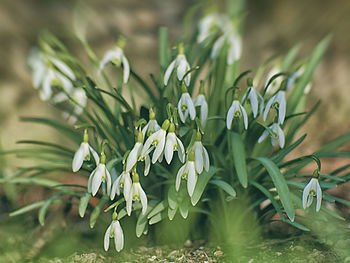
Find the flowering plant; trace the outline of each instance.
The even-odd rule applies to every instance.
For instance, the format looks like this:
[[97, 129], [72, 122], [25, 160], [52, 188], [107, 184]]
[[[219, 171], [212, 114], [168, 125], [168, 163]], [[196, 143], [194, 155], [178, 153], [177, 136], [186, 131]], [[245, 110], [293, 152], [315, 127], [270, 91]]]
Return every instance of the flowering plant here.
[[[121, 251], [124, 245], [123, 221], [136, 216], [136, 237], [148, 233], [148, 226], [167, 219], [172, 220], [177, 214], [186, 219], [191, 212], [202, 215], [195, 220], [208, 219], [214, 213], [211, 204], [218, 201], [218, 192], [223, 203], [245, 196], [261, 222], [281, 221], [305, 231], [310, 230], [302, 222], [306, 215], [302, 208], [306, 209], [312, 205], [313, 197], [317, 196], [316, 210], [340, 218], [338, 214], [324, 204], [337, 201], [349, 206], [348, 201], [333, 196], [325, 191], [348, 181], [349, 175], [340, 175], [349, 165], [337, 169], [329, 174], [321, 174], [321, 157], [349, 157], [348, 153], [334, 151], [350, 139], [350, 133], [346, 134], [324, 146], [314, 154], [286, 160], [287, 155], [303, 142], [307, 134], [295, 139], [297, 132], [317, 108], [319, 103], [309, 110], [305, 102], [313, 73], [328, 45], [330, 38], [325, 38], [308, 57], [296, 60], [300, 46], [295, 46], [285, 56], [277, 58], [270, 73], [266, 71], [271, 64], [265, 63], [255, 71], [241, 71], [239, 66], [243, 47], [240, 14], [230, 15], [212, 12], [203, 17], [191, 36], [177, 43], [176, 53], [171, 55], [166, 28], [161, 28], [159, 34], [159, 55], [160, 71], [158, 76], [152, 74], [150, 84], [134, 71], [126, 49], [126, 39], [120, 38], [115, 46], [99, 60], [84, 38], [79, 38], [95, 69], [90, 73], [54, 35], [46, 33], [39, 38], [40, 50], [31, 53], [29, 63], [33, 76], [33, 82], [43, 100], [48, 100], [66, 113], [67, 123], [41, 118], [23, 118], [23, 121], [43, 123], [54, 128], [71, 140], [72, 145], [66, 146], [40, 141], [27, 140], [18, 142], [37, 145], [29, 149], [18, 149], [10, 152], [21, 153], [22, 157], [36, 157], [48, 162], [43, 164], [21, 169], [2, 183], [31, 183], [51, 188], [54, 194], [46, 200], [23, 207], [11, 213], [13, 217], [39, 208], [39, 223], [43, 224], [49, 207], [54, 203], [65, 203], [69, 195], [78, 202], [79, 215], [83, 217], [90, 211], [90, 227], [94, 227], [101, 213], [109, 217], [111, 224], [105, 228], [104, 248], [108, 250], [110, 238], [114, 238], [116, 251]], [[81, 176], [87, 179], [82, 185], [62, 184], [58, 181], [44, 177], [52, 171], [75, 172], [69, 176]], [[318, 164], [313, 175], [303, 173], [301, 169], [314, 160]], [[108, 74], [105, 69], [113, 64], [113, 74]], [[94, 207], [90, 202], [93, 198], [99, 200]], [[114, 82], [116, 71], [119, 75], [118, 81]], [[312, 178], [308, 184], [304, 179]]]

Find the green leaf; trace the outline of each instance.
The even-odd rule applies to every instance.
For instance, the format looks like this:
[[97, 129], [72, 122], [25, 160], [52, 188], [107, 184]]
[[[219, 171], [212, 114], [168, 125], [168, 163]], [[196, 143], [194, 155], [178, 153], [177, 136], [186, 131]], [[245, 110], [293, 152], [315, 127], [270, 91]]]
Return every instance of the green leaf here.
[[189, 202], [188, 198], [184, 198], [180, 204], [179, 206], [179, 210], [181, 215], [184, 219], [186, 219], [188, 215], [190, 202]]
[[257, 160], [264, 166], [271, 178], [276, 188], [280, 198], [282, 204], [288, 216], [292, 222], [294, 221], [295, 213], [288, 186], [286, 181], [276, 164], [269, 159], [264, 157], [259, 157], [255, 159]]
[[149, 225], [152, 225], [157, 223], [161, 221], [164, 217], [162, 213], [158, 213], [149, 220]]
[[9, 216], [12, 217], [20, 215], [26, 213], [35, 209], [37, 209], [43, 206], [45, 202], [45, 200], [42, 201], [36, 202], [35, 202], [20, 208], [10, 213]]
[[229, 141], [233, 159], [234, 164], [237, 175], [240, 182], [243, 187], [246, 188], [248, 184], [248, 176], [246, 164], [246, 158], [244, 146], [241, 136], [241, 135], [235, 132], [229, 132], [230, 139]]
[[171, 185], [173, 186], [170, 186], [168, 193], [168, 202], [169, 206], [171, 209], [175, 209], [177, 206], [177, 193], [175, 187], [175, 185]]
[[168, 49], [168, 35], [167, 28], [165, 27], [160, 27], [159, 32], [158, 38], [159, 40], [159, 58], [160, 70], [160, 74], [163, 75], [168, 65], [169, 58]]
[[149, 219], [157, 214], [161, 212], [166, 208], [168, 207], [168, 204], [167, 200], [162, 200], [164, 201], [159, 202], [152, 210], [148, 215], [147, 218]]
[[57, 182], [49, 179], [41, 178], [29, 177], [13, 178], [9, 177], [11, 178], [1, 179], [0, 178], [0, 183], [4, 183], [17, 184], [30, 184], [42, 186], [50, 188], [53, 188], [61, 184]]
[[170, 207], [168, 207], [168, 216], [169, 220], [173, 220], [173, 219], [175, 216], [178, 208], [177, 207], [174, 209], [173, 209]]
[[278, 154], [272, 157], [271, 160], [276, 163], [278, 163], [282, 161], [288, 153], [289, 153], [293, 150], [299, 145], [303, 142], [306, 137], [306, 134], [305, 134], [299, 138], [296, 142], [289, 146], [284, 149], [280, 150]]
[[211, 166], [208, 172], [204, 171], [198, 177], [197, 183], [195, 187], [194, 192], [191, 198], [191, 202], [194, 207], [197, 204], [201, 197], [207, 184], [212, 177], [218, 172], [221, 170], [221, 169]]
[[136, 236], [139, 237], [143, 234], [146, 226], [147, 226], [148, 220], [147, 216], [148, 214], [153, 208], [156, 203], [157, 202], [153, 200], [148, 203], [147, 210], [145, 214], [140, 213], [140, 214], [137, 221], [136, 226]]
[[298, 44], [291, 48], [287, 54], [284, 58], [281, 64], [281, 71], [283, 72], [288, 71], [295, 58], [299, 51], [301, 46], [302, 45]]
[[306, 232], [310, 231], [310, 229], [301, 224], [297, 222], [293, 222], [288, 219], [284, 219], [286, 220], [282, 220], [282, 221], [287, 223], [303, 231], [308, 231]]
[[87, 192], [85, 192], [81, 197], [80, 199], [79, 206], [78, 208], [80, 217], [84, 218], [85, 212], [89, 203], [90, 197], [91, 199], [91, 194]]
[[43, 227], [44, 223], [46, 214], [49, 207], [59, 196], [63, 194], [62, 192], [59, 192], [53, 195], [48, 199], [47, 199], [41, 207], [38, 213], [38, 218], [40, 225], [42, 225]]
[[100, 215], [102, 210], [104, 206], [108, 201], [109, 200], [109, 196], [108, 195], [104, 195], [100, 200], [93, 210], [90, 216], [90, 228], [93, 228], [96, 223], [97, 220]]
[[228, 194], [233, 197], [236, 197], [236, 192], [231, 185], [230, 186], [227, 182], [220, 180], [210, 180], [210, 183], [215, 185], [222, 189], [223, 190]]

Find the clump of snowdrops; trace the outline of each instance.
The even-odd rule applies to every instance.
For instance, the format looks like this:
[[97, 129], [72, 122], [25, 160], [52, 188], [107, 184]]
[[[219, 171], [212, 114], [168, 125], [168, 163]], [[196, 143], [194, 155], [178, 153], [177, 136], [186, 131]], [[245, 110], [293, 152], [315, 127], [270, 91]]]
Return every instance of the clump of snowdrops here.
[[[159, 29], [159, 73], [144, 79], [133, 70], [133, 63], [128, 57], [127, 39], [120, 36], [116, 44], [100, 58], [95, 53], [83, 37], [78, 37], [92, 64], [93, 70], [86, 70], [79, 60], [56, 38], [47, 32], [39, 37], [39, 47], [30, 53], [28, 62], [33, 78], [33, 85], [38, 91], [41, 99], [47, 101], [64, 112], [64, 122], [50, 119], [25, 117], [23, 121], [43, 123], [59, 131], [71, 141], [71, 145], [60, 145], [44, 141], [24, 140], [18, 143], [34, 144], [31, 148], [17, 149], [9, 153], [18, 153], [21, 157], [40, 158], [45, 163], [21, 169], [11, 177], [2, 180], [6, 183], [31, 183], [52, 189], [53, 194], [47, 199], [21, 208], [13, 212], [12, 217], [39, 208], [39, 222], [43, 225], [48, 208], [55, 203], [78, 202], [79, 215], [83, 217], [90, 211], [90, 225], [92, 229], [100, 215], [108, 216], [111, 225], [106, 225], [104, 249], [109, 250], [110, 238], [114, 238], [116, 251], [122, 251], [124, 243], [123, 221], [136, 216], [136, 237], [147, 234], [149, 226], [166, 219], [172, 220], [177, 214], [186, 219], [190, 213], [199, 213], [201, 218], [213, 216], [210, 203], [217, 201], [218, 192], [226, 197], [222, 202], [229, 202], [244, 192], [261, 223], [272, 221], [281, 221], [303, 230], [309, 231], [302, 223], [309, 209], [340, 217], [328, 204], [336, 201], [348, 205], [348, 201], [333, 196], [325, 191], [349, 180], [349, 174], [341, 175], [349, 165], [339, 168], [328, 174], [322, 174], [320, 157], [349, 157], [348, 153], [334, 151], [350, 139], [350, 134], [346, 134], [324, 146], [313, 154], [285, 160], [292, 151], [304, 141], [306, 134], [296, 139], [297, 133], [320, 104], [308, 105], [306, 99], [311, 87], [311, 79], [314, 71], [329, 43], [329, 37], [322, 40], [312, 53], [304, 58], [296, 59], [300, 46], [293, 47], [285, 56], [281, 56], [264, 63], [257, 69], [244, 71], [239, 66], [244, 46], [242, 36], [242, 20], [239, 12], [229, 15], [211, 10], [200, 19], [195, 28], [177, 43], [168, 43], [167, 29]], [[82, 185], [63, 184], [46, 175], [59, 171], [69, 172], [71, 177], [80, 176], [87, 179]], [[304, 173], [300, 170], [312, 162], [316, 163], [313, 174]], [[98, 200], [94, 206], [89, 201], [93, 198]]]

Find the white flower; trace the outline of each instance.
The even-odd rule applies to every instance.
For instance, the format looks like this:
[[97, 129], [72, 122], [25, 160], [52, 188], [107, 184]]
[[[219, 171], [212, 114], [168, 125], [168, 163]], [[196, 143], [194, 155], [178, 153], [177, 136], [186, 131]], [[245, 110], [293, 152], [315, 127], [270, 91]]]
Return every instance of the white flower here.
[[200, 117], [202, 128], [204, 128], [207, 120], [208, 114], [208, 105], [205, 98], [204, 94], [199, 94], [194, 100], [194, 106], [199, 106], [200, 108]]
[[266, 121], [267, 116], [271, 107], [277, 110], [278, 110], [278, 122], [279, 124], [283, 124], [285, 118], [286, 110], [286, 102], [285, 91], [278, 91], [274, 96], [270, 98], [266, 105], [263, 116], [263, 120]]
[[159, 130], [150, 135], [144, 144], [144, 145], [141, 152], [141, 158], [145, 158], [155, 147], [155, 150], [152, 157], [152, 163], [154, 163], [160, 158], [162, 154], [164, 149], [166, 136], [166, 132], [170, 124], [168, 120], [165, 120], [162, 125], [162, 128]]
[[130, 68], [129, 63], [124, 53], [122, 48], [118, 46], [117, 46], [111, 50], [107, 51], [104, 56], [100, 63], [99, 70], [100, 71], [109, 63], [111, 62], [117, 66], [120, 67], [122, 63], [123, 67], [123, 83], [127, 83], [129, 78], [130, 72]]
[[142, 141], [143, 143], [143, 135], [142, 131], [139, 131], [137, 137], [137, 141], [128, 156], [126, 163], [126, 171], [129, 172], [130, 172], [139, 159], [141, 154], [141, 151], [143, 146]]
[[216, 27], [218, 27], [221, 21], [222, 20], [223, 20], [224, 15], [220, 15], [216, 13], [211, 13], [200, 20], [198, 24], [198, 30], [199, 32], [197, 38], [197, 42], [199, 43], [203, 41], [208, 37], [214, 32]]
[[291, 89], [297, 78], [301, 76], [304, 72], [305, 71], [304, 67], [302, 67], [300, 68], [289, 76], [287, 80], [286, 87], [286, 89], [287, 91]]
[[161, 128], [157, 122], [155, 114], [152, 108], [150, 108], [149, 113], [149, 120], [148, 122], [142, 130], [142, 134], [144, 135], [144, 139], [147, 136], [149, 136], [160, 129]]
[[101, 184], [106, 181], [106, 184], [107, 194], [110, 195], [111, 185], [111, 176], [108, 170], [105, 165], [106, 157], [102, 152], [100, 162], [96, 168], [91, 174], [88, 181], [88, 192], [95, 196]]
[[90, 151], [95, 159], [96, 165], [99, 163], [99, 157], [96, 151], [89, 145], [88, 140], [88, 134], [86, 129], [84, 132], [84, 134], [83, 141], [77, 151], [75, 152], [72, 163], [72, 168], [73, 172], [75, 172], [79, 171], [83, 163], [83, 161], [87, 161], [90, 160]]
[[223, 35], [216, 40], [213, 46], [211, 53], [211, 58], [216, 58], [224, 45], [226, 42], [228, 46], [227, 63], [229, 65], [233, 64], [236, 61], [240, 59], [242, 51], [242, 41], [241, 37], [237, 31], [232, 21], [229, 21], [222, 26], [223, 34]]
[[109, 248], [109, 246], [110, 238], [114, 238], [115, 248], [118, 252], [122, 250], [124, 245], [124, 238], [123, 231], [118, 220], [114, 219], [111, 223], [109, 227], [107, 229], [104, 238], [104, 248], [106, 252]]
[[[184, 51], [183, 44], [179, 44], [179, 49], [177, 57], [171, 62], [166, 70], [164, 77], [164, 85], [167, 85], [170, 77], [173, 71], [176, 70], [178, 80], [182, 81], [186, 73], [190, 70], [190, 66], [188, 62], [184, 53]], [[184, 80], [187, 87], [190, 83], [191, 73], [187, 74]]]
[[187, 91], [186, 87], [183, 86], [183, 92], [180, 99], [178, 103], [178, 112], [180, 119], [184, 124], [189, 114], [191, 120], [194, 120], [196, 115], [195, 108], [194, 104], [188, 92]]
[[257, 143], [261, 143], [269, 134], [271, 135], [271, 143], [274, 147], [277, 143], [278, 140], [279, 142], [280, 148], [283, 148], [285, 143], [285, 139], [283, 131], [277, 123], [274, 123], [268, 127], [272, 132], [273, 133], [272, 135], [270, 134], [268, 130], [265, 130], [259, 138]]
[[184, 147], [180, 139], [176, 136], [175, 131], [175, 125], [171, 122], [169, 129], [169, 131], [166, 137], [166, 142], [164, 152], [165, 157], [167, 164], [168, 162], [169, 165], [172, 160], [174, 151], [178, 151], [178, 156], [182, 164], [185, 160], [185, 152]]
[[317, 213], [320, 209], [322, 200], [322, 191], [317, 178], [312, 178], [308, 184], [305, 187], [303, 191], [303, 200], [302, 198], [303, 208], [305, 209], [308, 207], [310, 207], [312, 203], [314, 197], [316, 197], [316, 211]]
[[227, 113], [227, 117], [226, 121], [227, 125], [227, 129], [231, 129], [233, 119], [236, 118], [240, 119], [243, 115], [244, 126], [246, 130], [248, 127], [248, 118], [246, 112], [244, 108], [238, 100], [234, 100]]
[[51, 56], [48, 56], [49, 59], [60, 71], [61, 72], [72, 80], [76, 80], [76, 77], [72, 70], [63, 62], [62, 61]]
[[[266, 91], [266, 94], [270, 95], [275, 93], [278, 89], [280, 86], [282, 82], [282, 79], [279, 75], [279, 77], [275, 78], [269, 86]], [[273, 67], [267, 75], [267, 77], [265, 85], [266, 87], [268, 83], [273, 76], [281, 72], [279, 68], [279, 67], [275, 66], [277, 67]]]
[[196, 172], [199, 174], [201, 174], [203, 170], [203, 166], [206, 171], [210, 170], [209, 169], [209, 165], [210, 167], [209, 160], [209, 156], [207, 151], [203, 145], [201, 141], [201, 137], [202, 137], [200, 132], [197, 132], [196, 140], [195, 141], [192, 147], [193, 150], [195, 154], [195, 164]]
[[133, 176], [133, 181], [132, 186], [130, 191], [129, 196], [126, 200], [126, 209], [129, 216], [131, 215], [132, 207], [132, 202], [135, 201], [141, 201], [142, 209], [142, 214], [145, 214], [147, 210], [147, 197], [139, 182], [139, 177], [137, 173], [134, 173]]
[[264, 107], [264, 100], [260, 93], [256, 91], [254, 87], [252, 86], [250, 87], [249, 87], [247, 91], [244, 95], [242, 99], [242, 105], [246, 98], [250, 102], [254, 118], [256, 118], [259, 110], [259, 115], [261, 115]]
[[197, 180], [197, 174], [194, 161], [195, 161], [195, 154], [193, 150], [191, 150], [188, 156], [188, 158], [186, 162], [179, 170], [177, 174], [176, 181], [176, 186], [175, 184], [176, 191], [179, 191], [181, 182], [181, 178], [187, 180], [187, 189], [190, 196], [192, 197], [196, 184]]
[[112, 201], [114, 198], [116, 193], [119, 197], [121, 188], [123, 188], [123, 194], [125, 199], [126, 199], [130, 196], [129, 195], [131, 189], [132, 183], [130, 175], [130, 173], [124, 170], [117, 178], [114, 182], [111, 189], [110, 198]]

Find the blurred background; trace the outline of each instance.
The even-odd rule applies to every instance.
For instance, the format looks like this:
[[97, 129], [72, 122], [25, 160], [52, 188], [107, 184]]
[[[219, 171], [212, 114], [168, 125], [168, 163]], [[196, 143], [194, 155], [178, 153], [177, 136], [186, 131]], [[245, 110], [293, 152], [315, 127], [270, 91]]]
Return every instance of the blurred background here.
[[[27, 55], [30, 49], [37, 44], [37, 37], [40, 31], [47, 29], [60, 38], [67, 45], [71, 52], [87, 62], [87, 58], [79, 44], [72, 36], [74, 19], [73, 11], [79, 3], [79, 9], [88, 19], [87, 40], [100, 58], [106, 50], [114, 46], [116, 38], [121, 33], [127, 38], [126, 54], [134, 69], [147, 79], [149, 73], [158, 72], [157, 39], [159, 25], [169, 27], [170, 43], [175, 44], [183, 31], [182, 22], [185, 13], [191, 5], [197, 2], [188, 0], [149, 0], [145, 1], [131, 0], [126, 1], [118, 0], [86, 0], [81, 2], [69, 0], [28, 0], [24, 1], [0, 0], [0, 147], [7, 149], [16, 148], [16, 141], [22, 139], [36, 139], [62, 142], [60, 135], [39, 125], [33, 125], [19, 122], [19, 116], [29, 116], [62, 118], [60, 113], [55, 108], [40, 100], [36, 91], [32, 86], [31, 78], [26, 66]], [[311, 118], [304, 130], [308, 132], [308, 137], [299, 150], [301, 154], [310, 154], [325, 142], [335, 138], [350, 130], [350, 94], [349, 90], [350, 76], [350, 2], [341, 0], [278, 0], [247, 0], [247, 10], [244, 34], [244, 46], [242, 60], [242, 70], [251, 69], [256, 70], [259, 65], [271, 56], [285, 53], [298, 42], [302, 44], [300, 55], [308, 55], [322, 38], [331, 33], [333, 36], [331, 44], [316, 72], [309, 97], [310, 108], [320, 99], [322, 103], [315, 116]], [[7, 158], [7, 167], [21, 166], [16, 158]], [[341, 166], [328, 161], [325, 166]], [[344, 190], [343, 195], [349, 194]]]

